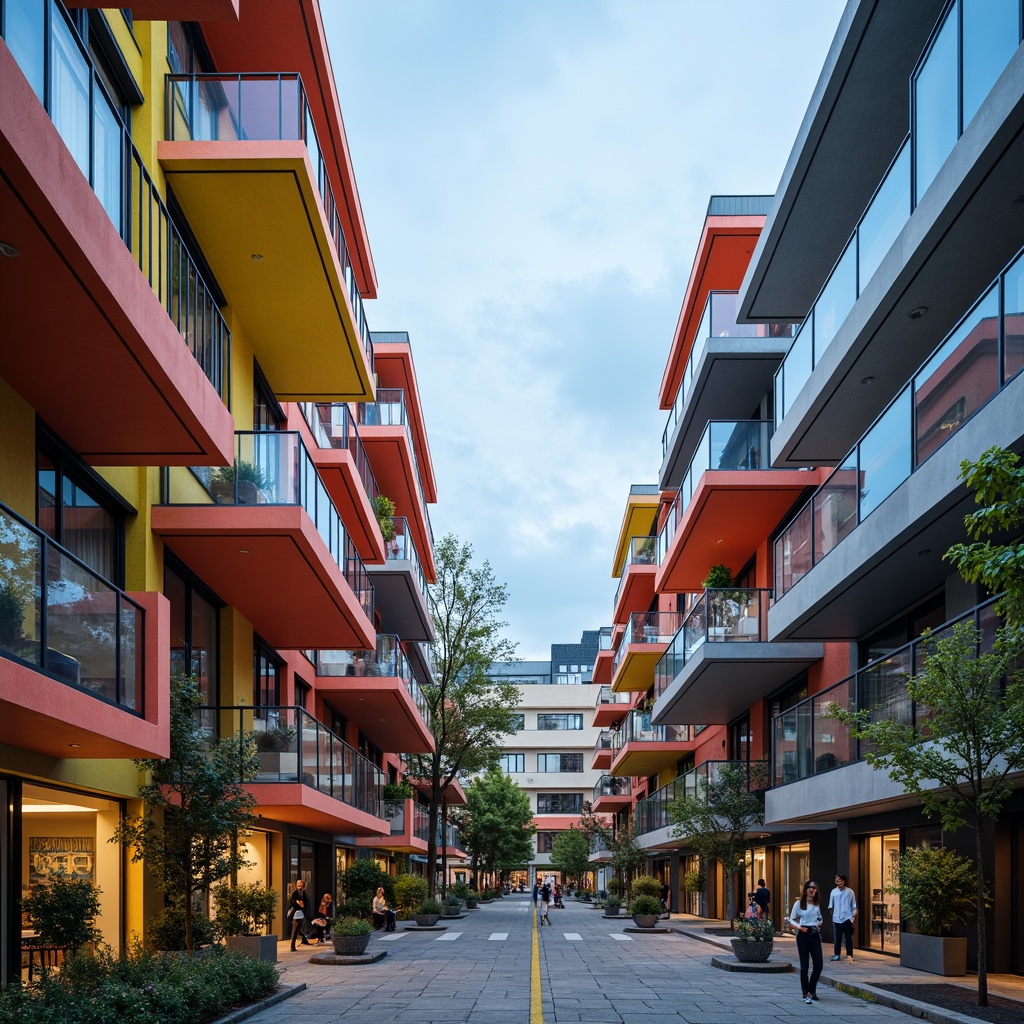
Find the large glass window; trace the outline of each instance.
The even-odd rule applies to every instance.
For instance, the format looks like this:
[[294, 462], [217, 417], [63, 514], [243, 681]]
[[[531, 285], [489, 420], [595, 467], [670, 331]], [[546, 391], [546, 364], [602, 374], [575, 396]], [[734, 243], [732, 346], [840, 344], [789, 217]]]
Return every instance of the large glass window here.
[[861, 481], [860, 519], [864, 519], [909, 476], [911, 469], [911, 439], [906, 427], [910, 420], [911, 388], [907, 388], [876, 422], [859, 446], [859, 461]]
[[52, 18], [51, 49], [51, 119], [85, 177], [90, 177], [89, 154], [89, 102], [90, 80], [89, 68], [70, 28], [61, 17]]
[[[899, 834], [869, 836], [862, 842], [862, 862], [867, 868], [867, 885], [869, 892], [862, 895], [862, 902], [870, 902], [870, 933], [868, 943], [870, 948], [889, 951], [898, 951], [900, 944], [900, 921], [899, 896], [888, 891], [889, 886], [896, 884], [900, 849]], [[869, 901], [864, 897], [871, 896]]]
[[505, 753], [499, 756], [499, 766], [501, 770], [508, 774], [517, 773], [523, 773], [525, 770], [525, 755], [522, 753]]
[[917, 76], [914, 91], [915, 193], [918, 203], [957, 141], [958, 128], [957, 18], [953, 15], [946, 20]]
[[963, 59], [963, 127], [967, 127], [1017, 48], [1020, 37], [1020, 0], [961, 0], [963, 25], [962, 47]]
[[815, 363], [832, 341], [857, 299], [857, 275], [856, 244], [853, 240], [841, 257], [814, 307], [814, 343]]
[[537, 755], [537, 769], [538, 773], [569, 772], [574, 773], [583, 771], [583, 753], [569, 753], [561, 754], [542, 753]]
[[581, 814], [583, 807], [583, 794], [557, 793], [551, 794], [539, 793], [537, 797], [537, 814]]
[[45, 37], [45, 0], [21, 0], [14, 3], [9, 2], [3, 5], [4, 22], [3, 27], [5, 41], [17, 63], [42, 104], [45, 100], [45, 65], [43, 41]]
[[583, 730], [583, 714], [538, 714], [537, 719], [537, 730]]
[[276, 708], [281, 705], [281, 669], [282, 663], [276, 652], [257, 637], [254, 643], [253, 698], [253, 707], [271, 707]]
[[211, 595], [201, 592], [183, 570], [166, 565], [164, 591], [171, 605], [171, 646], [170, 651], [171, 675], [190, 675], [195, 678], [205, 705], [214, 707], [218, 702], [218, 608]]
[[[862, 219], [858, 232], [859, 292], [863, 291], [910, 215], [910, 145], [904, 145]], [[817, 348], [819, 356], [823, 349]]]

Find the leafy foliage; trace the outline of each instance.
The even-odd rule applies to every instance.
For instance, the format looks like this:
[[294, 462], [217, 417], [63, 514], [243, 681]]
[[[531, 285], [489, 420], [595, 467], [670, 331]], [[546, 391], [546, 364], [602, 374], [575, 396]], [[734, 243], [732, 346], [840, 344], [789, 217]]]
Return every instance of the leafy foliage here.
[[396, 509], [395, 503], [389, 498], [383, 495], [379, 495], [373, 499], [371, 504], [385, 543], [394, 537], [394, 523], [393, 519]]
[[[965, 517], [965, 528], [974, 543], [953, 545], [944, 555], [957, 569], [967, 583], [980, 583], [992, 593], [1003, 592], [996, 609], [1012, 624], [1024, 624], [1024, 537], [1021, 533], [1024, 522], [1024, 469], [1017, 454], [994, 446], [984, 452], [977, 462], [962, 461], [960, 475], [974, 495], [979, 508]], [[989, 538], [996, 533], [1009, 532], [1017, 539], [1005, 544], [993, 544]]]
[[22, 908], [29, 916], [43, 943], [55, 946], [72, 953], [100, 937], [99, 929], [95, 927], [95, 920], [101, 913], [99, 897], [103, 892], [90, 881], [57, 874], [22, 899]]
[[576, 882], [584, 881], [590, 869], [590, 844], [586, 835], [580, 830], [571, 825], [569, 829], [557, 834], [552, 844], [550, 859], [552, 866], [566, 878]]
[[770, 918], [756, 919], [748, 919], [741, 917], [735, 920], [733, 926], [734, 933], [733, 937], [742, 941], [759, 942], [774, 942], [774, 927]]
[[467, 803], [465, 811], [455, 811], [452, 816], [458, 825], [463, 845], [470, 854], [474, 875], [481, 868], [488, 874], [508, 872], [529, 862], [532, 852], [532, 840], [535, 830], [529, 796], [517, 786], [507, 774], [492, 765], [485, 774], [473, 780], [466, 789]]
[[701, 893], [705, 892], [706, 886], [706, 872], [701, 869], [693, 869], [685, 873], [683, 881], [683, 888], [686, 893]]
[[631, 891], [633, 896], [648, 895], [659, 899], [661, 888], [661, 883], [654, 876], [642, 875], [634, 878], [632, 882]]
[[945, 934], [956, 924], [969, 921], [976, 912], [976, 874], [974, 864], [967, 858], [953, 850], [925, 845], [919, 848], [908, 849], [899, 858], [896, 882], [886, 885], [886, 892], [898, 895], [900, 899], [900, 915], [910, 921], [919, 934], [938, 936]]
[[441, 915], [443, 909], [441, 904], [432, 898], [428, 898], [423, 901], [418, 909], [417, 914], [421, 916], [436, 915]]
[[694, 796], [678, 798], [669, 808], [671, 818], [674, 823], [673, 834], [678, 838], [686, 838], [704, 863], [716, 860], [721, 864], [726, 884], [727, 917], [735, 917], [734, 879], [744, 866], [747, 852], [753, 844], [745, 835], [751, 829], [764, 823], [764, 789], [767, 784], [767, 771], [764, 762], [737, 763], [724, 761], [718, 767], [716, 776], [711, 779], [701, 779], [700, 792]]
[[428, 886], [425, 878], [416, 875], [404, 874], [394, 879], [393, 888], [395, 905], [399, 913], [407, 915], [414, 911], [428, 895]]
[[633, 900], [629, 910], [633, 915], [650, 916], [660, 916], [662, 912], [660, 901], [656, 897], [647, 895], [640, 895]]
[[144, 807], [143, 815], [126, 817], [118, 825], [111, 840], [132, 849], [132, 862], [144, 861], [172, 906], [181, 907], [186, 950], [194, 950], [192, 923], [196, 896], [247, 864], [237, 841], [238, 832], [254, 827], [256, 799], [242, 784], [256, 775], [258, 763], [251, 736], [228, 737], [210, 746], [195, 713], [203, 700], [193, 677], [177, 677], [172, 683], [170, 709], [170, 756], [165, 759], [141, 759], [133, 762], [149, 775], [149, 782], [139, 788]]
[[[171, 906], [166, 907], [149, 922], [146, 931], [146, 937], [149, 948], [154, 951], [180, 951], [186, 949], [184, 908], [179, 902]], [[216, 937], [216, 927], [213, 921], [204, 914], [193, 911], [191, 919], [192, 942], [195, 948], [208, 946], [214, 942]]]
[[731, 568], [721, 563], [715, 563], [709, 570], [707, 575], [701, 584], [702, 588], [706, 590], [711, 589], [719, 589], [731, 587], [734, 580]]
[[380, 869], [374, 861], [367, 859], [360, 859], [353, 862], [351, 866], [339, 876], [339, 890], [343, 898], [343, 904], [338, 910], [354, 916], [368, 916], [372, 908], [372, 901], [379, 887], [383, 887], [388, 905], [393, 906], [395, 902], [394, 881], [390, 874]]
[[423, 688], [430, 710], [435, 752], [409, 756], [409, 775], [430, 781], [427, 879], [433, 894], [437, 868], [439, 826], [445, 790], [460, 777], [477, 774], [498, 763], [503, 736], [515, 731], [515, 710], [519, 702], [519, 690], [511, 684], [492, 684], [486, 675], [492, 663], [514, 659], [516, 644], [501, 636], [508, 623], [498, 618], [508, 599], [507, 587], [497, 582], [487, 560], [477, 569], [473, 564], [473, 548], [447, 533], [434, 550], [438, 580], [429, 587], [429, 599], [435, 630], [434, 650], [435, 684]]
[[214, 892], [216, 903], [215, 923], [219, 932], [226, 936], [263, 934], [273, 918], [279, 903], [279, 897], [276, 889], [255, 883], [241, 883], [236, 886], [220, 885]]
[[350, 916], [346, 916], [337, 921], [332, 929], [332, 935], [353, 937], [370, 934], [373, 930], [371, 924], [364, 919], [354, 917]]

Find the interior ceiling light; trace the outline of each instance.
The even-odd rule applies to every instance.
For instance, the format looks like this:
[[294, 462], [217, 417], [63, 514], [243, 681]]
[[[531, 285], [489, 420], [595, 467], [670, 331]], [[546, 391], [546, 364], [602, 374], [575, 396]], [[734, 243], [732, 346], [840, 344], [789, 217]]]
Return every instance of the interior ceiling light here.
[[917, 320], [922, 318], [928, 313], [928, 306], [920, 306], [914, 308], [909, 312], [908, 317], [913, 320]]
[[250, 257], [252, 261], [257, 262], [261, 262], [264, 260], [264, 256], [259, 253], [253, 253]]
[[871, 383], [875, 380], [874, 376], [869, 375], [861, 379], [861, 384], [866, 385]]
[[7, 242], [0, 242], [0, 254], [13, 259], [19, 255], [20, 251], [14, 244]]

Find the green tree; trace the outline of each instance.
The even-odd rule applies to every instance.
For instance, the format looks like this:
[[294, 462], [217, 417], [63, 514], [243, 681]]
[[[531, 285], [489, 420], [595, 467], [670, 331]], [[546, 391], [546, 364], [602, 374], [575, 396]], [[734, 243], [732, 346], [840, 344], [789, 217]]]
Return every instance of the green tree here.
[[447, 533], [434, 550], [438, 579], [428, 590], [435, 631], [434, 643], [435, 681], [423, 689], [431, 712], [431, 726], [435, 742], [434, 753], [409, 755], [409, 776], [425, 779], [430, 784], [427, 876], [431, 897], [435, 891], [439, 833], [443, 827], [444, 793], [458, 778], [474, 775], [497, 763], [503, 737], [515, 731], [514, 709], [519, 705], [519, 690], [511, 684], [494, 685], [486, 676], [492, 662], [512, 661], [517, 645], [501, 635], [507, 623], [498, 618], [508, 598], [506, 585], [497, 583], [488, 561], [474, 568], [472, 547]]
[[254, 827], [256, 798], [244, 788], [244, 782], [255, 777], [259, 764], [250, 735], [226, 737], [211, 747], [195, 713], [203, 701], [193, 677], [178, 677], [172, 682], [170, 708], [170, 756], [165, 759], [135, 759], [135, 763], [150, 779], [138, 790], [144, 806], [142, 815], [124, 817], [110, 840], [131, 848], [133, 862], [144, 861], [171, 906], [183, 914], [186, 950], [194, 950], [192, 923], [195, 897], [247, 864], [237, 841], [238, 832]]
[[632, 820], [622, 828], [607, 842], [611, 852], [610, 862], [620, 881], [622, 895], [628, 899], [630, 893], [633, 876], [646, 866], [649, 854], [639, 844]]
[[999, 630], [990, 652], [982, 649], [982, 636], [972, 623], [962, 622], [940, 636], [925, 634], [924, 645], [927, 655], [921, 672], [906, 681], [907, 694], [918, 710], [911, 723], [890, 719], [873, 720], [871, 708], [852, 710], [829, 704], [825, 713], [846, 725], [866, 746], [865, 760], [875, 769], [883, 770], [907, 793], [919, 797], [925, 815], [940, 818], [944, 830], [954, 833], [965, 826], [975, 830], [975, 869], [979, 1006], [987, 1005], [986, 882], [984, 871], [983, 833], [985, 822], [995, 820], [1013, 788], [1009, 774], [1024, 769], [1024, 642], [1024, 632], [1018, 626]]
[[754, 842], [747, 838], [748, 831], [764, 824], [764, 790], [767, 784], [767, 771], [764, 762], [719, 762], [716, 773], [700, 776], [699, 789], [696, 795], [679, 797], [669, 807], [674, 837], [686, 839], [704, 864], [717, 860], [722, 867], [725, 883], [727, 918], [731, 921], [736, 917], [735, 894], [735, 878], [744, 868], [747, 854]]
[[88, 880], [73, 878], [59, 872], [37, 887], [22, 900], [22, 910], [27, 913], [44, 944], [57, 947], [72, 954], [85, 945], [100, 938], [100, 931], [95, 925], [95, 919], [101, 914], [100, 897], [103, 891]]
[[467, 808], [457, 816], [461, 838], [471, 857], [474, 880], [480, 869], [487, 873], [502, 875], [529, 862], [532, 854], [532, 841], [535, 830], [529, 797], [502, 770], [492, 766], [485, 774], [473, 780], [467, 788]]
[[[968, 583], [980, 583], [992, 593], [1002, 593], [996, 608], [1012, 624], [1024, 624], [1024, 517], [1024, 469], [1017, 454], [994, 446], [984, 452], [977, 462], [962, 461], [960, 475], [974, 495], [976, 504], [983, 506], [965, 517], [966, 530], [973, 543], [952, 545], [945, 555]], [[996, 532], [1011, 532], [1016, 539], [1008, 543], [994, 545], [989, 538]]]
[[583, 882], [590, 869], [590, 843], [588, 837], [582, 830], [570, 825], [569, 829], [558, 834], [553, 842], [550, 858], [552, 864], [566, 878], [574, 882], [578, 886]]

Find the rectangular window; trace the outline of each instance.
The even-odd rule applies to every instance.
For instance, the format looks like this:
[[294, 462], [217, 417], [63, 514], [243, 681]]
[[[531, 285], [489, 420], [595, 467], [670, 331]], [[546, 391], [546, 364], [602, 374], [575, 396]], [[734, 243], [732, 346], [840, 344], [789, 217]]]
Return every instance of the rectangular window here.
[[583, 714], [537, 714], [537, 730], [583, 730]]
[[525, 755], [522, 753], [505, 753], [500, 756], [499, 761], [499, 766], [501, 770], [508, 774], [515, 773], [523, 773], [525, 770]]
[[538, 764], [537, 769], [540, 773], [563, 772], [583, 772], [583, 753], [548, 754], [538, 754]]
[[270, 647], [257, 638], [254, 643], [253, 707], [276, 708], [280, 707], [280, 675], [281, 661]]
[[171, 632], [170, 647], [171, 676], [190, 675], [195, 677], [205, 706], [216, 706], [218, 697], [217, 677], [218, 669], [218, 607], [209, 599], [199, 592], [184, 572], [165, 565], [164, 592], [170, 603]]
[[521, 714], [512, 714], [513, 724], [513, 731], [518, 732], [523, 730], [525, 726], [525, 715]]
[[537, 832], [537, 852], [543, 854], [552, 852], [553, 843], [558, 833], [556, 832]]
[[556, 674], [555, 681], [556, 685], [581, 685], [583, 680], [580, 672], [565, 672]]
[[549, 794], [539, 793], [537, 797], [537, 814], [581, 814], [583, 807], [583, 795], [578, 793], [555, 793]]

